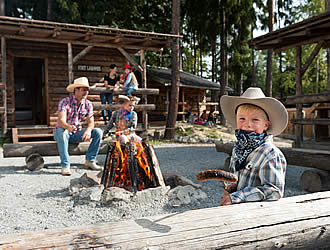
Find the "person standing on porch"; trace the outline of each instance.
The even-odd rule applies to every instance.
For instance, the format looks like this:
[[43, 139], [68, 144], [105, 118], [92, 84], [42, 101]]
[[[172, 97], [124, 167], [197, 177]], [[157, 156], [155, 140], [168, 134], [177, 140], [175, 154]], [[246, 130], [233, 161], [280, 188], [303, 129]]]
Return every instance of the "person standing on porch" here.
[[[110, 89], [114, 89], [116, 88], [114, 87], [119, 85], [120, 78], [117, 74], [117, 67], [115, 64], [111, 64], [110, 67], [109, 73], [104, 76], [104, 83], [105, 87]], [[101, 104], [112, 104], [113, 100], [113, 93], [102, 93], [100, 94]], [[112, 114], [112, 110], [107, 110], [108, 120], [106, 114], [106, 110], [102, 110], [102, 116], [105, 123], [106, 124], [110, 119]]]
[[[54, 130], [54, 137], [57, 142], [58, 149], [61, 161], [62, 170], [61, 171], [62, 175], [71, 175], [70, 166], [70, 160], [68, 150], [69, 143], [77, 143], [91, 140], [86, 156], [86, 160], [84, 166], [84, 168], [95, 170], [101, 170], [103, 167], [96, 165], [96, 156], [97, 156], [102, 138], [102, 130], [98, 128], [94, 128], [93, 105], [87, 98], [90, 86], [87, 77], [81, 77], [74, 80], [73, 84], [69, 84], [66, 88], [68, 92], [75, 94], [60, 100], [58, 107], [58, 117], [57, 124]], [[87, 118], [87, 128], [83, 129], [82, 126], [82, 121]]]

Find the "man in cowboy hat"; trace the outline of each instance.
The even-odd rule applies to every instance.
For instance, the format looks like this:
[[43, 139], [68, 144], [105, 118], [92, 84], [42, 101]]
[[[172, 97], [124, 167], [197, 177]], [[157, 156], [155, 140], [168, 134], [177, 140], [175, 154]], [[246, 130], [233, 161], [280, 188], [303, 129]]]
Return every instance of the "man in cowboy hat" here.
[[287, 163], [283, 154], [273, 143], [273, 136], [279, 135], [287, 126], [288, 118], [288, 114], [286, 109], [282, 103], [275, 99], [270, 97], [266, 97], [260, 88], [251, 88], [246, 90], [241, 97], [233, 96], [222, 96], [220, 102], [222, 111], [229, 124], [236, 128], [235, 133], [237, 140], [234, 146], [230, 163], [230, 171], [234, 173], [238, 176], [238, 183], [229, 185], [225, 190], [220, 205], [228, 205], [237, 203], [267, 200], [277, 200], [283, 197], [285, 181], [285, 176]]
[[[87, 77], [81, 77], [74, 80], [73, 84], [69, 84], [66, 88], [68, 92], [75, 94], [60, 100], [58, 108], [58, 117], [57, 124], [54, 130], [54, 137], [57, 142], [61, 163], [62, 170], [61, 171], [62, 175], [71, 175], [70, 166], [70, 160], [68, 150], [68, 143], [78, 143], [84, 141], [88, 141], [92, 139], [86, 154], [86, 160], [84, 166], [84, 168], [95, 170], [100, 170], [103, 168], [96, 164], [96, 158], [102, 138], [102, 130], [94, 127], [93, 107], [91, 102], [87, 98], [88, 92], [90, 87]], [[84, 119], [88, 119], [87, 129], [82, 129], [81, 123]]]
[[125, 130], [130, 129], [136, 130], [137, 124], [137, 118], [138, 120], [137, 113], [133, 110], [136, 103], [136, 97], [132, 96], [119, 95], [118, 98], [121, 103], [122, 103], [122, 107], [114, 112], [110, 120], [106, 126], [103, 133], [104, 138], [114, 126], [120, 134], [119, 139], [121, 144], [125, 144], [129, 141], [141, 142], [142, 139], [133, 131], [125, 133]]

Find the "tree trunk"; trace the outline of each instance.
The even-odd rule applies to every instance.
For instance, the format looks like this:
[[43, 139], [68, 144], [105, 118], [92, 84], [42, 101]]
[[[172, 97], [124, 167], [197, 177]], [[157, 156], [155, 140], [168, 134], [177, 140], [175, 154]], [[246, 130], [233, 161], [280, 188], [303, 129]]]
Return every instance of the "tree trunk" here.
[[[174, 139], [175, 131], [175, 127], [178, 109], [179, 89], [180, 78], [179, 71], [179, 55], [180, 51], [179, 42], [179, 38], [173, 38], [172, 41], [172, 53], [171, 57], [172, 73], [171, 96], [170, 100], [168, 117], [166, 126], [165, 137], [167, 139]], [[179, 35], [180, 29], [180, 0], [173, 0], [172, 9], [172, 34]]]
[[[267, 58], [267, 67], [266, 86], [266, 96], [272, 97], [272, 69], [273, 53], [273, 49], [268, 49]], [[274, 19], [273, 6], [273, 0], [267, 0], [269, 17], [268, 24], [269, 28], [269, 32], [272, 32], [273, 30]]]
[[53, 10], [53, 1], [55, 0], [47, 0], [47, 20], [49, 21], [53, 21], [53, 14], [52, 16]]
[[5, 16], [5, 0], [0, 0], [0, 16]]
[[[252, 70], [251, 74], [252, 72], [251, 86], [256, 87], [256, 78], [255, 61], [255, 52], [254, 48], [251, 48], [251, 56], [252, 66]], [[251, 38], [253, 38], [253, 31], [255, 26], [253, 25], [251, 25]]]
[[222, 107], [221, 109], [220, 101], [221, 97], [225, 94], [226, 80], [226, 69], [227, 71], [226, 64], [226, 29], [225, 14], [224, 10], [220, 10], [220, 18], [222, 21], [222, 26], [221, 35], [220, 40], [221, 38], [220, 45], [221, 43], [220, 50], [220, 85], [219, 104], [219, 112], [221, 124], [225, 126], [226, 124], [226, 120], [222, 112]]

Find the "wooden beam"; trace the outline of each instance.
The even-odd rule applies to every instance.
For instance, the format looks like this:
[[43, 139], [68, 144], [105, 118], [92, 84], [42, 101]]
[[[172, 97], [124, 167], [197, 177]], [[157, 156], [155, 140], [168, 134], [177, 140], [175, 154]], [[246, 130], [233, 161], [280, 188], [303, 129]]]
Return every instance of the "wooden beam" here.
[[85, 48], [78, 54], [73, 58], [73, 64], [74, 64], [81, 58], [87, 54], [93, 47], [94, 46], [89, 46]]
[[277, 249], [328, 249], [330, 245], [330, 233], [328, 229], [330, 225], [330, 217], [329, 202], [330, 192], [318, 192], [318, 193], [296, 196], [280, 199], [279, 201], [251, 202], [235, 205], [193, 210], [188, 210], [184, 212], [159, 215], [131, 220], [125, 220], [114, 222], [46, 230], [37, 232], [27, 232], [16, 234], [2, 235], [0, 242], [1, 247], [5, 249], [47, 249], [51, 248], [68, 249], [85, 249], [108, 248], [115, 249], [179, 249], [183, 250], [192, 249]]
[[72, 51], [72, 46], [70, 42], [67, 44], [68, 50], [68, 69], [69, 83], [71, 84], [73, 81], [73, 66]]
[[[141, 81], [142, 88], [147, 88], [147, 69], [145, 55], [144, 50], [140, 50], [140, 64], [142, 68], [142, 73], [141, 71], [142, 78], [141, 76], [142, 83]], [[146, 130], [148, 127], [148, 113], [145, 111], [143, 111], [142, 114], [142, 120], [143, 128]], [[143, 94], [142, 97], [142, 102], [143, 104], [147, 104], [147, 95]]]
[[[104, 110], [116, 110], [121, 108], [122, 106], [123, 105], [115, 104], [93, 104], [93, 107], [95, 111]], [[137, 104], [139, 105], [135, 105], [134, 110], [137, 111], [151, 111], [156, 109], [156, 108], [155, 104]]]
[[312, 62], [313, 60], [319, 52], [323, 45], [324, 44], [323, 41], [319, 41], [315, 48], [314, 49], [304, 65], [302, 67], [300, 72], [301, 76], [303, 76], [309, 66]]
[[7, 132], [8, 127], [6, 126], [8, 125], [7, 122], [7, 66], [6, 68], [7, 60], [7, 55], [6, 42], [6, 38], [3, 36], [1, 36], [1, 51], [2, 59], [1, 61], [2, 65], [1, 72], [3, 88], [2, 89], [2, 93], [3, 107], [4, 111], [2, 115], [1, 114], [2, 124], [2, 132], [4, 136]]
[[328, 92], [327, 92], [316, 94], [298, 95], [292, 96], [288, 96], [285, 103], [288, 104], [298, 104], [317, 103], [325, 103], [330, 102], [330, 91]]
[[142, 48], [149, 51], [161, 51], [163, 48], [163, 46], [159, 47], [148, 47], [129, 45], [122, 46], [119, 44], [97, 42], [83, 41], [64, 39], [63, 40], [52, 38], [35, 38], [23, 36], [13, 35], [4, 35], [5, 38], [12, 39], [29, 41], [38, 42], [45, 42], [54, 43], [65, 44], [70, 43], [73, 45], [92, 46], [96, 47], [111, 48], [117, 48], [115, 49], [122, 48], [135, 50], [139, 50]]
[[27, 27], [23, 25], [22, 24], [19, 28], [18, 35], [24, 36], [25, 33], [27, 29]]
[[92, 31], [87, 31], [84, 36], [83, 40], [87, 41], [91, 40], [94, 34]]
[[[312, 168], [315, 168], [323, 170], [330, 171], [330, 151], [307, 149], [297, 148], [279, 147], [286, 159], [289, 165], [294, 165]], [[216, 152], [222, 152], [226, 153], [231, 156], [233, 148], [233, 143], [216, 143]]]
[[330, 125], [330, 118], [321, 118], [315, 119], [309, 118], [311, 119], [291, 119], [290, 122], [294, 124], [309, 125], [326, 125], [324, 126]]
[[119, 50], [130, 63], [134, 65], [134, 67], [138, 69], [142, 74], [143, 72], [143, 68], [134, 61], [132, 57], [131, 59], [131, 57], [123, 48], [119, 47], [117, 49]]
[[53, 32], [50, 37], [53, 38], [58, 38], [59, 37], [61, 33], [61, 29], [57, 27], [55, 28], [54, 28]]
[[[127, 90], [123, 89], [119, 89], [114, 92], [113, 93], [113, 89], [102, 87], [94, 87], [96, 88], [91, 88], [89, 92], [91, 94], [107, 93], [122, 94], [126, 94], [127, 92]], [[132, 93], [135, 95], [158, 95], [159, 93], [159, 89], [145, 88], [139, 88]]]
[[[301, 60], [301, 53], [302, 55], [301, 49], [302, 51], [301, 46], [297, 47], [296, 48], [296, 95], [298, 96], [303, 94], [302, 91], [302, 84], [301, 65], [302, 65]], [[296, 137], [295, 143], [297, 148], [298, 147], [299, 148], [303, 142], [303, 129], [302, 125], [298, 124], [294, 126], [296, 127], [295, 133]], [[296, 118], [298, 119], [302, 119], [303, 117], [302, 108], [302, 104], [296, 104]]]

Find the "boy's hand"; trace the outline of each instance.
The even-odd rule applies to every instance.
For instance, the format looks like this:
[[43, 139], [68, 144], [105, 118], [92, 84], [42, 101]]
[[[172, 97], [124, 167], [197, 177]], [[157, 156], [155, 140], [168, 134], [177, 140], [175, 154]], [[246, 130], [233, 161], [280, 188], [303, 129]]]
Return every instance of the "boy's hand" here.
[[237, 184], [232, 184], [228, 185], [225, 189], [225, 191], [229, 192], [227, 193], [232, 193], [237, 191]]
[[224, 195], [220, 202], [220, 206], [232, 205], [232, 201], [230, 196], [228, 192], [225, 190], [224, 191]]

